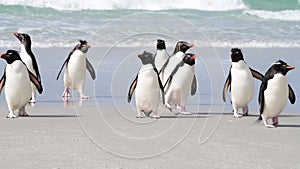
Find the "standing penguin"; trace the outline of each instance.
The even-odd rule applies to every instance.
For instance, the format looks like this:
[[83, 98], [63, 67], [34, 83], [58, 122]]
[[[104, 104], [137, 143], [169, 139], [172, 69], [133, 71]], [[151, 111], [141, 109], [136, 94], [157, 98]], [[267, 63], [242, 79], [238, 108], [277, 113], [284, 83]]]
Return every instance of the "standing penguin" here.
[[[14, 36], [18, 38], [21, 43], [21, 49], [20, 56], [22, 60], [26, 65], [29, 70], [35, 75], [40, 82], [41, 82], [41, 77], [39, 71], [38, 65], [35, 57], [31, 49], [31, 39], [29, 35], [24, 33], [13, 32]], [[31, 86], [32, 88], [32, 94], [31, 98], [29, 102], [34, 103], [36, 102], [36, 88], [34, 84], [32, 82]]]
[[[195, 45], [184, 41], [178, 41], [176, 45], [173, 53], [169, 60], [169, 61], [164, 70], [163, 74], [164, 78], [162, 80], [164, 86], [165, 92], [166, 94], [166, 87], [170, 81], [173, 77], [175, 72], [174, 70], [178, 69], [179, 66], [183, 64], [183, 60], [186, 55], [185, 56], [185, 52], [189, 49]], [[166, 105], [170, 111], [171, 110], [172, 110], [170, 106], [171, 105], [167, 103]], [[181, 98], [181, 95], [177, 95], [173, 97], [177, 97]], [[182, 113], [184, 109], [182, 109], [179, 105], [178, 109], [179, 107], [181, 110]], [[194, 75], [194, 83], [196, 79]], [[174, 79], [175, 81], [177, 80], [175, 79]]]
[[184, 41], [178, 41], [175, 47], [175, 49], [172, 56], [170, 58], [167, 65], [166, 66], [163, 73], [164, 73], [164, 77], [165, 77], [162, 81], [164, 85], [165, 86], [168, 80], [170, 75], [179, 63], [181, 63], [183, 59], [185, 56], [185, 52], [189, 49], [195, 45]]
[[[286, 76], [287, 72], [295, 68], [294, 66], [288, 65], [285, 61], [279, 60], [271, 66], [266, 73], [264, 78], [261, 84], [260, 89], [259, 95], [260, 115], [259, 120], [263, 120], [265, 126], [273, 128], [278, 124], [278, 116], [283, 110], [289, 98], [291, 104], [294, 104], [296, 100], [295, 94], [292, 88], [288, 83]], [[273, 124], [268, 124], [268, 119], [272, 118]]]
[[158, 72], [154, 64], [154, 59], [153, 54], [144, 51], [143, 54], [138, 55], [142, 62], [142, 65], [135, 79], [132, 83], [129, 89], [128, 96], [127, 101], [128, 99], [128, 103], [130, 103], [134, 90], [136, 90], [135, 95], [136, 104], [137, 110], [138, 112], [136, 116], [137, 118], [141, 118], [145, 117], [145, 113], [149, 114], [150, 112], [152, 118], [158, 118], [160, 117], [157, 111], [158, 111], [158, 107], [160, 100], [160, 92], [162, 92], [162, 100], [164, 104], [164, 99], [163, 86], [160, 80]]
[[196, 79], [194, 74], [195, 70], [195, 61], [196, 57], [194, 54], [188, 53], [184, 56], [183, 61], [178, 64], [169, 77], [167, 85], [165, 89], [165, 94], [166, 104], [169, 109], [171, 109], [171, 104], [176, 104], [180, 109], [180, 113], [186, 115], [188, 115], [192, 113], [186, 111], [186, 105], [189, 93], [193, 96], [196, 92], [197, 86]]
[[19, 109], [18, 116], [28, 116], [25, 110], [25, 107], [31, 97], [31, 81], [35, 85], [39, 93], [42, 93], [43, 89], [41, 84], [38, 78], [29, 70], [21, 59], [19, 53], [14, 50], [9, 50], [4, 54], [0, 54], [1, 58], [6, 60], [7, 64], [5, 71], [0, 81], [0, 93], [4, 86], [5, 90], [5, 96], [9, 111], [7, 118], [15, 118], [14, 111]]
[[156, 62], [154, 62], [157, 69], [161, 77], [161, 81], [163, 78], [163, 74], [164, 70], [167, 65], [169, 61], [170, 56], [169, 55], [166, 50], [166, 48], [165, 41], [160, 39], [159, 40], [158, 38], [156, 47], [157, 49], [155, 57], [154, 55], [155, 61]]
[[223, 101], [226, 102], [226, 97], [228, 88], [230, 88], [231, 94], [231, 98], [232, 106], [234, 111], [234, 115], [233, 116], [238, 118], [242, 116], [237, 113], [239, 108], [243, 108], [243, 115], [248, 115], [248, 104], [251, 100], [253, 98], [254, 92], [254, 82], [253, 77], [254, 77], [262, 81], [264, 76], [260, 73], [250, 68], [249, 67], [244, 60], [243, 55], [240, 49], [236, 48], [232, 48], [234, 49], [231, 49], [231, 56], [232, 64], [227, 78], [224, 85], [223, 90]]
[[56, 80], [59, 80], [58, 79], [63, 68], [66, 66], [66, 68], [64, 76], [64, 84], [65, 88], [63, 93], [62, 96], [65, 100], [68, 100], [70, 96], [70, 92], [69, 89], [73, 89], [77, 90], [79, 94], [81, 99], [87, 99], [90, 97], [83, 94], [84, 85], [86, 72], [86, 68], [88, 70], [93, 80], [96, 78], [95, 72], [93, 67], [86, 57], [87, 50], [91, 47], [88, 43], [88, 42], [84, 40], [80, 40], [79, 42], [69, 54], [67, 58], [63, 64], [57, 76]]

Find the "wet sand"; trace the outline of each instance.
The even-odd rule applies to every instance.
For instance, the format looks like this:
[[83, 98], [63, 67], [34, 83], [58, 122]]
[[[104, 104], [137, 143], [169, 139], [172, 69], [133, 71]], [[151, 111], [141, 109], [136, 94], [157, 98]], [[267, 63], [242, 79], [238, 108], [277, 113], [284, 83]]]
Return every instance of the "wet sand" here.
[[[105, 49], [99, 48], [89, 51], [88, 56], [97, 71], [97, 80], [93, 82], [87, 74], [86, 94], [92, 96], [91, 100], [80, 102], [76, 91], [69, 103], [64, 103], [60, 96], [63, 90], [62, 77], [58, 82], [55, 79], [59, 69], [70, 49], [65, 48], [33, 49], [40, 65], [45, 92], [37, 97], [37, 104], [33, 107], [27, 106], [29, 117], [10, 119], [5, 118], [8, 112], [3, 93], [0, 104], [0, 146], [0, 168], [68, 168], [124, 168], [128, 169], [169, 168], [299, 168], [300, 117], [298, 99], [293, 107], [288, 103], [286, 108], [279, 118], [279, 126], [274, 129], [265, 128], [262, 123], [254, 123], [258, 117], [257, 91], [259, 86], [259, 81], [255, 82], [256, 87], [255, 96], [249, 105], [250, 109], [250, 116], [237, 119], [233, 118], [230, 103], [223, 103], [221, 99], [221, 90], [230, 65], [229, 56], [230, 49], [216, 48], [219, 58], [209, 49], [195, 49], [191, 51], [200, 56], [196, 66], [196, 71], [199, 89], [195, 96], [189, 98], [187, 109], [193, 114], [188, 116], [179, 116], [160, 107], [161, 118], [157, 120], [148, 118], [142, 119], [135, 119], [136, 111], [134, 105], [134, 101], [129, 105], [126, 100], [126, 94], [131, 81], [135, 76], [140, 64], [138, 59], [134, 57], [136, 52], [143, 49], [127, 49], [119, 48], [107, 53]], [[295, 65], [296, 69], [288, 73], [288, 79], [298, 97], [299, 90], [298, 69], [299, 61], [298, 57], [299, 49], [261, 49], [244, 49], [245, 60], [252, 67], [264, 73], [271, 64], [280, 58], [291, 64]], [[0, 66], [5, 65], [3, 60]]]

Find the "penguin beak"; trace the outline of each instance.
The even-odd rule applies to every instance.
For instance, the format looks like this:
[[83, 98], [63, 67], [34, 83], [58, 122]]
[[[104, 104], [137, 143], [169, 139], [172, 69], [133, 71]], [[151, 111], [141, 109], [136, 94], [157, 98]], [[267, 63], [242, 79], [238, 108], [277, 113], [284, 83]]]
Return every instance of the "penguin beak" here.
[[2, 58], [6, 57], [6, 54], [0, 54], [0, 58]]
[[86, 47], [89, 48], [92, 46], [88, 44], [87, 43]]
[[196, 58], [196, 56], [194, 55], [190, 58], [193, 60], [197, 59]]
[[291, 65], [287, 66], [286, 68], [290, 70], [295, 69], [295, 66]]
[[195, 46], [195, 44], [191, 43], [190, 44], [189, 42], [188, 47], [192, 48], [191, 47]]
[[21, 42], [21, 38], [18, 32], [15, 32], [13, 33], [15, 37], [17, 37]]

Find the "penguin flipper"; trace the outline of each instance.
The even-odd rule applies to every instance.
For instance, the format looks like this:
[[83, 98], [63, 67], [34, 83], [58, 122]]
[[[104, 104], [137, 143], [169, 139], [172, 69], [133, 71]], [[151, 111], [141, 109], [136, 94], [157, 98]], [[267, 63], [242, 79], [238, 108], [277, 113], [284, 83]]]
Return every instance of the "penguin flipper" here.
[[226, 102], [226, 97], [229, 86], [230, 88], [231, 82], [231, 71], [229, 71], [229, 73], [224, 85], [223, 90], [223, 101]]
[[252, 74], [252, 76], [261, 81], [263, 80], [264, 76], [265, 75], [263, 75], [259, 72], [251, 68], [249, 68]]
[[65, 61], [61, 67], [61, 68], [57, 76], [56, 80], [58, 80], [59, 77], [64, 67], [68, 62], [70, 58], [70, 55]]
[[37, 89], [40, 94], [43, 92], [43, 88], [41, 83], [37, 77], [27, 69], [28, 71], [29, 77], [31, 82], [35, 85]]
[[267, 81], [263, 81], [260, 87], [259, 91], [259, 95], [258, 100], [259, 104], [260, 108], [259, 106], [260, 115], [259, 119], [261, 120], [262, 119], [261, 115], [263, 114], [264, 106], [264, 100], [265, 100], [264, 96], [264, 92], [266, 89], [268, 84]]
[[0, 81], [0, 94], [2, 90], [5, 85], [6, 75], [5, 71]]
[[191, 87], [191, 94], [192, 96], [195, 95], [197, 88], [197, 82], [196, 77], [194, 74], [193, 79]]
[[294, 104], [296, 100], [296, 97], [294, 92], [291, 86], [289, 85], [288, 84], [289, 92], [289, 99], [291, 104]]
[[129, 104], [131, 101], [132, 96], [137, 84], [138, 76], [138, 74], [132, 83], [129, 89], [127, 100]]
[[90, 74], [93, 80], [97, 79], [96, 78], [95, 70], [94, 69], [92, 65], [88, 60], [87, 58], [86, 61], [86, 67]]
[[30, 51], [30, 56], [32, 60], [32, 65], [36, 73], [36, 76], [39, 81], [41, 81], [41, 79], [39, 71], [37, 62], [35, 57], [33, 53], [31, 52]]

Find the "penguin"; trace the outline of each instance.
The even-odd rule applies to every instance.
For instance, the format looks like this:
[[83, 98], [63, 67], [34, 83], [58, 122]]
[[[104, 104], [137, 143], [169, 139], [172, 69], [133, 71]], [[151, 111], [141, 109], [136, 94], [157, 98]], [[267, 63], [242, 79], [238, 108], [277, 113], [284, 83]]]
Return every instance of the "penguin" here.
[[[21, 47], [20, 56], [22, 60], [26, 65], [29, 70], [37, 77], [40, 82], [41, 82], [41, 77], [40, 75], [37, 61], [31, 49], [31, 39], [30, 35], [23, 33], [13, 32], [14, 36], [21, 42]], [[35, 103], [36, 101], [36, 88], [34, 84], [33, 83], [31, 84], [32, 88], [32, 95], [30, 100], [28, 101], [31, 103]]]
[[158, 111], [158, 107], [160, 100], [160, 96], [162, 96], [162, 101], [164, 104], [164, 95], [163, 86], [159, 77], [159, 73], [154, 64], [154, 56], [150, 53], [145, 51], [137, 56], [141, 59], [142, 65], [135, 79], [130, 86], [127, 99], [128, 103], [130, 103], [134, 91], [135, 89], [135, 93], [136, 107], [138, 112], [136, 116], [138, 118], [143, 118], [147, 115], [144, 114], [150, 114], [150, 117], [155, 118], [160, 118], [160, 116], [157, 111]]
[[159, 39], [157, 40], [156, 49], [156, 53], [154, 57], [155, 61], [156, 62], [154, 62], [157, 69], [160, 75], [161, 81], [164, 78], [163, 75], [164, 70], [167, 65], [169, 61], [170, 56], [169, 55], [167, 52], [165, 42], [164, 40]]
[[33, 83], [40, 94], [42, 93], [43, 89], [42, 85], [38, 78], [27, 68], [25, 63], [22, 61], [20, 56], [18, 52], [14, 50], [9, 50], [4, 54], [0, 54], [1, 58], [6, 60], [7, 64], [3, 75], [0, 81], [0, 93], [4, 86], [5, 90], [5, 98], [8, 106], [9, 112], [6, 118], [13, 118], [18, 117], [14, 113], [15, 110], [19, 109], [18, 114], [20, 116], [28, 116], [25, 110], [25, 107], [28, 101], [31, 97], [31, 82]]
[[163, 74], [164, 72], [164, 77], [167, 77], [163, 79], [162, 80], [162, 81], [164, 85], [165, 86], [168, 80], [170, 75], [179, 63], [182, 62], [182, 61], [185, 56], [185, 52], [189, 49], [194, 46], [194, 44], [183, 41], [178, 41], [176, 45], [173, 53], [170, 57], [168, 63], [165, 68]]
[[[171, 76], [175, 76], [172, 73], [182, 63], [185, 56], [185, 52], [189, 49], [194, 46], [194, 44], [186, 42], [187, 41], [178, 41], [176, 44], [173, 54], [170, 57], [168, 63], [165, 68], [163, 74], [164, 78], [162, 80], [164, 88], [165, 94], [166, 92], [166, 87], [171, 79], [174, 78]], [[179, 106], [177, 107], [183, 111], [180, 112], [184, 113], [184, 112], [188, 114], [188, 113], [184, 111], [186, 109]], [[166, 102], [167, 103], [166, 105], [169, 110], [172, 111], [171, 106], [171, 105]], [[176, 97], [181, 97], [181, 95], [177, 95], [179, 96], [173, 96]], [[196, 79], [195, 75], [193, 78]]]
[[247, 116], [248, 114], [248, 104], [251, 100], [253, 98], [254, 92], [254, 81], [253, 77], [258, 79], [262, 81], [264, 77], [262, 74], [248, 66], [245, 61], [241, 49], [236, 48], [232, 48], [231, 51], [231, 56], [232, 64], [227, 78], [224, 85], [223, 90], [223, 101], [226, 102], [226, 97], [228, 89], [229, 87], [230, 89], [231, 95], [231, 102], [233, 109], [234, 113], [233, 117], [238, 118], [242, 117], [242, 115], [238, 114], [238, 109], [241, 108], [243, 109], [243, 115]]
[[88, 70], [93, 80], [95, 80], [96, 76], [95, 71], [92, 65], [88, 60], [86, 57], [88, 50], [91, 47], [86, 40], [79, 40], [79, 42], [73, 49], [69, 54], [67, 58], [64, 62], [57, 76], [56, 80], [59, 80], [58, 79], [65, 65], [66, 69], [64, 75], [64, 84], [65, 88], [63, 93], [62, 96], [66, 102], [71, 97], [69, 89], [76, 89], [79, 94], [81, 99], [88, 99], [91, 97], [84, 95], [83, 91], [85, 79], [86, 72], [86, 68]]
[[[295, 66], [289, 65], [285, 62], [281, 60], [279, 60], [271, 66], [267, 71], [261, 84], [259, 94], [259, 99], [258, 99], [260, 107], [260, 116], [258, 120], [263, 120], [265, 126], [271, 128], [275, 127], [278, 123], [278, 115], [282, 112], [286, 105], [288, 98], [290, 103], [294, 104], [296, 100], [295, 94], [292, 88], [288, 83], [286, 76], [287, 72], [295, 68]], [[271, 119], [272, 117], [273, 124], [268, 124], [268, 119]]]
[[192, 113], [186, 111], [186, 105], [189, 93], [191, 93], [191, 95], [195, 95], [197, 88], [197, 82], [195, 76], [195, 61], [196, 57], [195, 55], [191, 53], [187, 53], [182, 60], [173, 71], [170, 76], [167, 86], [165, 86], [165, 94], [166, 104], [169, 109], [171, 109], [171, 104], [175, 104], [180, 109], [180, 113], [186, 115], [188, 115]]

